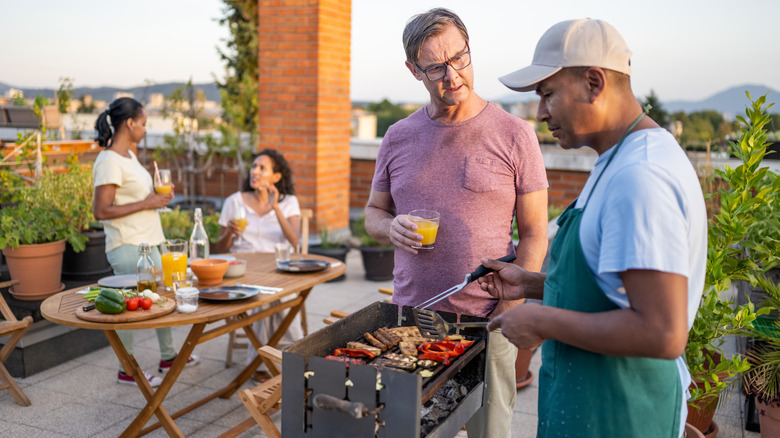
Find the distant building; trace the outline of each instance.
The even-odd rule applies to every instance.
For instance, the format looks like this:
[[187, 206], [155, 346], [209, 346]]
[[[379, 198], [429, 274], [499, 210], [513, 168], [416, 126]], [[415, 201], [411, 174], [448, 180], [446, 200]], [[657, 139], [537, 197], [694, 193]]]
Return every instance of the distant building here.
[[25, 93], [21, 90], [13, 88], [9, 88], [4, 96], [13, 99], [17, 97], [17, 96], [23, 98]]
[[377, 119], [376, 115], [359, 108], [354, 108], [351, 112], [350, 124], [351, 126], [351, 136], [361, 139], [371, 139], [376, 138], [377, 126]]
[[537, 111], [538, 111], [539, 101], [530, 101], [528, 102], [520, 102], [514, 103], [509, 105], [507, 111], [517, 117], [525, 119], [535, 119]]
[[150, 108], [162, 108], [164, 104], [164, 95], [161, 93], [152, 93], [149, 98], [149, 101], [147, 106]]
[[116, 92], [114, 95], [113, 100], [115, 100], [124, 97], [134, 98], [134, 96], [132, 93], [126, 92]]

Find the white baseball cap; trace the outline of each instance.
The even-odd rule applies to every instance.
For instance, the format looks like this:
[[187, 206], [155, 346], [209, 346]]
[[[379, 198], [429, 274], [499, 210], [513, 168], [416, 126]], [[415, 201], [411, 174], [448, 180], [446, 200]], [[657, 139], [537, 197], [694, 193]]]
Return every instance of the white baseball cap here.
[[631, 53], [622, 37], [612, 25], [600, 20], [585, 18], [557, 23], [545, 32], [537, 44], [531, 65], [499, 78], [501, 82], [509, 88], [516, 91], [533, 91], [538, 83], [566, 67], [600, 67], [631, 75], [630, 59]]

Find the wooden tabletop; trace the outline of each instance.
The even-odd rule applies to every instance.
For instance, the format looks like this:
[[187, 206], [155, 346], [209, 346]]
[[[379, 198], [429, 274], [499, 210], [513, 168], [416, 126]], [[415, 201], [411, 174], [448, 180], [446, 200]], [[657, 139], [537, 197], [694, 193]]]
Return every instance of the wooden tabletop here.
[[[287, 273], [276, 269], [275, 256], [271, 253], [233, 254], [236, 258], [246, 260], [247, 266], [245, 275], [234, 278], [225, 278], [219, 286], [231, 286], [237, 283], [284, 288], [281, 292], [272, 295], [260, 294], [244, 300], [217, 302], [200, 299], [195, 313], [180, 313], [175, 310], [167, 315], [143, 321], [112, 323], [86, 321], [76, 317], [76, 309], [89, 303], [77, 292], [85, 287], [66, 290], [48, 298], [41, 304], [41, 312], [44, 318], [58, 324], [80, 328], [103, 330], [123, 330], [156, 328], [215, 322], [274, 301], [286, 296], [292, 295], [311, 288], [316, 285], [337, 277], [344, 273], [345, 269], [344, 263], [332, 258], [308, 253], [304, 258], [328, 261], [332, 265], [323, 271], [306, 273]], [[172, 292], [163, 291], [160, 295], [171, 300], [175, 299]]]

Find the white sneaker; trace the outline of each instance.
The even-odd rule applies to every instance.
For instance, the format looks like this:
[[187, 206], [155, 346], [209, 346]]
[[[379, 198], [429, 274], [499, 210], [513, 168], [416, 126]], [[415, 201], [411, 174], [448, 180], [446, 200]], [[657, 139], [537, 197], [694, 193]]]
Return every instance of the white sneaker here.
[[[121, 371], [118, 372], [117, 382], [122, 384], [137, 385], [134, 378]], [[144, 372], [144, 377], [148, 380], [151, 387], [157, 387], [162, 383], [162, 378], [158, 376], [154, 376], [149, 373]]]

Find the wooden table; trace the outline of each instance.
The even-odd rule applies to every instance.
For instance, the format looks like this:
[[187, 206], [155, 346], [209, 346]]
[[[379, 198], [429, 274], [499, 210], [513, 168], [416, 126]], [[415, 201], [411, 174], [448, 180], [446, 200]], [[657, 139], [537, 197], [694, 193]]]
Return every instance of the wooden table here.
[[[103, 331], [128, 375], [135, 377], [135, 381], [148, 403], [121, 436], [125, 437], [144, 435], [162, 426], [170, 436], [184, 437], [173, 420], [218, 397], [228, 398], [246, 382], [263, 360], [259, 356], [225, 387], [172, 415], [162, 406], [162, 402], [178, 378], [195, 346], [238, 329], [243, 329], [254, 348], [260, 348], [262, 344], [250, 324], [289, 308], [289, 313], [271, 337], [267, 345], [275, 346], [286, 331], [308, 296], [313, 286], [337, 277], [344, 273], [345, 265], [337, 260], [319, 255], [308, 254], [305, 258], [329, 261], [332, 265], [323, 271], [308, 273], [286, 273], [276, 269], [274, 254], [266, 253], [234, 254], [237, 258], [247, 260], [247, 272], [243, 277], [224, 279], [222, 286], [230, 286], [239, 283], [283, 288], [282, 292], [271, 295], [260, 294], [244, 300], [216, 302], [201, 300], [195, 313], [180, 313], [176, 311], [160, 317], [136, 322], [114, 323], [91, 322], [75, 317], [76, 309], [87, 304], [82, 295], [74, 292], [83, 288], [66, 290], [48, 298], [41, 304], [41, 314], [49, 321], [66, 326]], [[156, 391], [150, 386], [135, 358], [127, 353], [115, 330], [149, 329], [187, 325], [192, 327], [174, 362]], [[289, 296], [294, 297], [250, 315], [247, 311]], [[144, 429], [142, 428], [153, 415], [157, 415], [158, 422]], [[174, 300], [173, 292], [163, 292], [161, 296]], [[217, 326], [206, 330], [207, 325], [222, 322]], [[275, 370], [271, 364], [268, 369]]]

